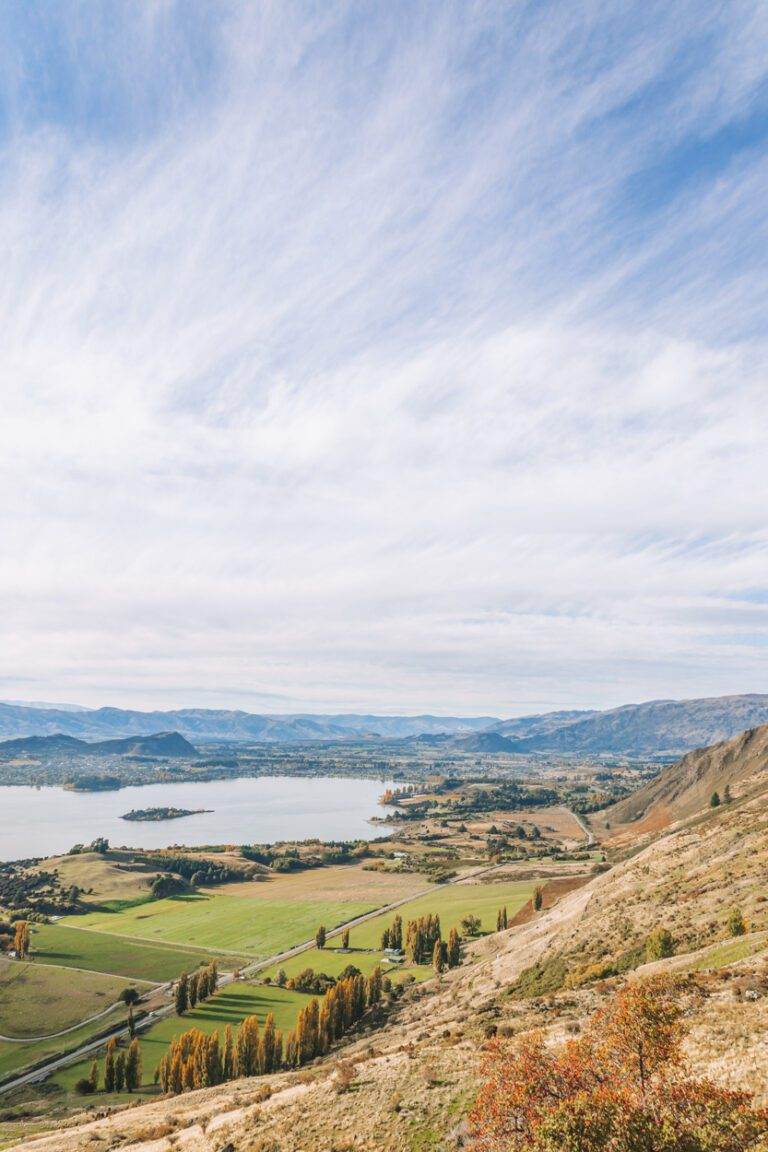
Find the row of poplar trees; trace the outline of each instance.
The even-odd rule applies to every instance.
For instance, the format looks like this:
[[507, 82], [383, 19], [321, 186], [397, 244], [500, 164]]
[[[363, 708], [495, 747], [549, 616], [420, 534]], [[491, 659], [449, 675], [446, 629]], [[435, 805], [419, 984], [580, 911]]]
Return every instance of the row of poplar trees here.
[[186, 972], [181, 975], [176, 985], [175, 994], [175, 1009], [177, 1014], [181, 1015], [189, 1009], [194, 1009], [197, 1003], [205, 1000], [216, 991], [218, 980], [217, 962], [213, 960], [205, 967], [189, 976]]
[[360, 974], [339, 980], [320, 1000], [314, 998], [300, 1011], [295, 1029], [284, 1037], [276, 1028], [273, 1013], [268, 1015], [261, 1031], [257, 1016], [245, 1017], [234, 1038], [231, 1026], [227, 1026], [222, 1045], [217, 1031], [207, 1036], [198, 1029], [191, 1029], [172, 1041], [156, 1070], [155, 1079], [164, 1093], [178, 1094], [185, 1091], [216, 1085], [236, 1078], [267, 1074], [283, 1068], [298, 1067], [327, 1052], [333, 1043], [358, 1021], [367, 1009], [380, 1001], [383, 988], [382, 971], [378, 967], [367, 979]]
[[[116, 1039], [112, 1039], [107, 1043], [103, 1077], [104, 1091], [108, 1093], [137, 1090], [141, 1087], [142, 1073], [142, 1063], [139, 1043], [137, 1039], [132, 1040], [127, 1050], [116, 1052]], [[94, 1061], [90, 1078], [93, 1092], [98, 1087], [98, 1074]]]

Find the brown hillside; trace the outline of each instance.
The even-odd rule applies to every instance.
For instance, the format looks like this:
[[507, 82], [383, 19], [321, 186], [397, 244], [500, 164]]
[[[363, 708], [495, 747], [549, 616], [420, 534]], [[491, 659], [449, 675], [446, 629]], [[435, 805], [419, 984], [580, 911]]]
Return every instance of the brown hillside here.
[[656, 832], [676, 822], [698, 814], [708, 807], [714, 791], [722, 796], [727, 785], [735, 797], [768, 784], [768, 725], [763, 725], [705, 749], [699, 749], [689, 753], [678, 762], [665, 769], [659, 776], [633, 794], [594, 816], [591, 821], [596, 832], [604, 838], [613, 831], [614, 837], [625, 825], [634, 825], [633, 833]]

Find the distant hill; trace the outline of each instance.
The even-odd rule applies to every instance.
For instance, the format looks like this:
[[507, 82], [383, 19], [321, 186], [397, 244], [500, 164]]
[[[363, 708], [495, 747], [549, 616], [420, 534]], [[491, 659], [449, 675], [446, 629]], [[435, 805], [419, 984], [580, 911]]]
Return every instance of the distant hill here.
[[44, 736], [23, 737], [0, 742], [0, 755], [9, 756], [40, 753], [56, 753], [105, 756], [127, 754], [168, 758], [189, 758], [198, 756], [196, 748], [177, 732], [162, 732], [143, 737], [132, 737], [95, 742], [89, 742], [60, 733]]
[[488, 731], [474, 734], [470, 737], [455, 741], [455, 747], [468, 752], [479, 753], [488, 753], [511, 752], [515, 751], [515, 742], [509, 739], [497, 731]]
[[595, 828], [608, 824], [612, 830], [619, 826], [641, 822], [644, 830], [656, 831], [674, 822], [694, 815], [709, 808], [712, 795], [716, 792], [723, 799], [726, 787], [736, 796], [759, 785], [768, 785], [768, 723], [758, 728], [748, 730], [729, 740], [689, 753], [676, 763], [663, 770], [660, 775], [631, 795], [595, 816]]
[[396, 739], [424, 734], [446, 734], [467, 733], [488, 728], [499, 721], [494, 717], [383, 716], [346, 714], [330, 715], [262, 715], [230, 710], [192, 709], [146, 712], [108, 708], [78, 712], [0, 704], [0, 737], [11, 738], [25, 736], [63, 734], [91, 741], [112, 738], [151, 734], [172, 729], [192, 741], [221, 740], [265, 742], [269, 743], [376, 738]]
[[592, 714], [516, 741], [515, 750], [519, 752], [549, 752], [599, 754], [624, 754], [636, 756], [676, 755], [730, 738], [747, 729], [768, 723], [768, 695], [754, 694], [678, 701], [664, 700], [626, 706]]

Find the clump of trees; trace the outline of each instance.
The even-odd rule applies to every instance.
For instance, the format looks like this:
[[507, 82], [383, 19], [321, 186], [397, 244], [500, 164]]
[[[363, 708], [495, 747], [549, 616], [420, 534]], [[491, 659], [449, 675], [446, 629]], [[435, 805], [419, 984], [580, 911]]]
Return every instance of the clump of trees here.
[[[130, 1093], [140, 1089], [142, 1077], [142, 1062], [139, 1041], [135, 1038], [131, 1040], [127, 1053], [122, 1050], [118, 1051], [114, 1037], [107, 1043], [103, 1079], [105, 1093], [119, 1093], [125, 1090]], [[96, 1091], [98, 1086], [98, 1067], [95, 1061], [92, 1065], [89, 1080], [91, 1084], [91, 1091]]]
[[668, 977], [630, 983], [594, 1016], [581, 1036], [558, 1048], [548, 1047], [542, 1034], [532, 1033], [515, 1043], [493, 1039], [487, 1045], [484, 1071], [486, 1078], [470, 1117], [475, 1148], [480, 1152], [565, 1152], [739, 1152], [760, 1146], [768, 1133], [768, 1109], [752, 1109], [750, 1093], [722, 1089], [709, 1081], [693, 1079], [686, 1071], [682, 1053], [684, 1025], [677, 987]]
[[391, 926], [383, 931], [381, 941], [381, 950], [389, 950], [402, 951], [403, 943], [403, 926], [401, 916], [396, 915]]
[[502, 931], [508, 929], [508, 915], [506, 905], [505, 907], [500, 908], [497, 914], [497, 931]]
[[215, 992], [218, 981], [218, 970], [217, 961], [213, 960], [209, 964], [195, 972], [190, 976], [186, 973], [182, 973], [177, 982], [174, 996], [175, 1008], [177, 1015], [183, 1015], [188, 1009], [192, 1009], [200, 1002], [204, 1001]]
[[734, 908], [729, 915], [727, 925], [729, 933], [732, 937], [738, 937], [747, 934], [747, 924], [742, 911], [738, 908]]
[[[275, 1027], [274, 1015], [269, 1014], [261, 1031], [257, 1016], [249, 1016], [242, 1021], [235, 1037], [229, 1025], [225, 1031], [223, 1045], [217, 1032], [207, 1036], [198, 1029], [191, 1029], [173, 1040], [157, 1067], [155, 1078], [163, 1092], [175, 1094], [225, 1082], [234, 1078], [267, 1074], [283, 1068], [294, 1068], [305, 1064], [328, 1051], [332, 1045], [361, 1019], [368, 1009], [377, 1005], [390, 984], [377, 967], [367, 979], [358, 972], [340, 977], [325, 993], [321, 999], [314, 998], [300, 1011], [295, 1028], [285, 1036]], [[112, 1070], [105, 1066], [105, 1083], [115, 1084], [115, 1061]]]

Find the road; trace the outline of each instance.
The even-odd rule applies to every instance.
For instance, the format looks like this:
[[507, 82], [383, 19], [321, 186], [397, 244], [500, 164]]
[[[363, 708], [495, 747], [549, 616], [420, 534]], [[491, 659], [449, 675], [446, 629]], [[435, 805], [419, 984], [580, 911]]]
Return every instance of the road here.
[[581, 815], [572, 810], [569, 810], [574, 818], [583, 830], [587, 839], [587, 847], [590, 848], [595, 846], [596, 842], [596, 838]]
[[[124, 1025], [113, 1030], [69, 1053], [53, 1058], [40, 1067], [20, 1075], [0, 1085], [0, 1095], [17, 1088], [44, 1080], [54, 1071], [77, 1062], [106, 1045], [108, 1039], [128, 1036], [128, 1026]], [[413, 894], [354, 918], [327, 932], [327, 938], [331, 939], [352, 928], [378, 916], [395, 910], [445, 886], [459, 884], [496, 871], [500, 865], [490, 865], [456, 877], [440, 885], [433, 884], [417, 893]], [[314, 938], [241, 969], [241, 975], [249, 976], [314, 948], [315, 942]], [[136, 1024], [135, 1031], [142, 1031], [173, 1011], [175, 1005], [169, 1004], [150, 1013]], [[225, 973], [220, 976], [218, 987], [222, 987], [233, 980], [232, 974]]]

